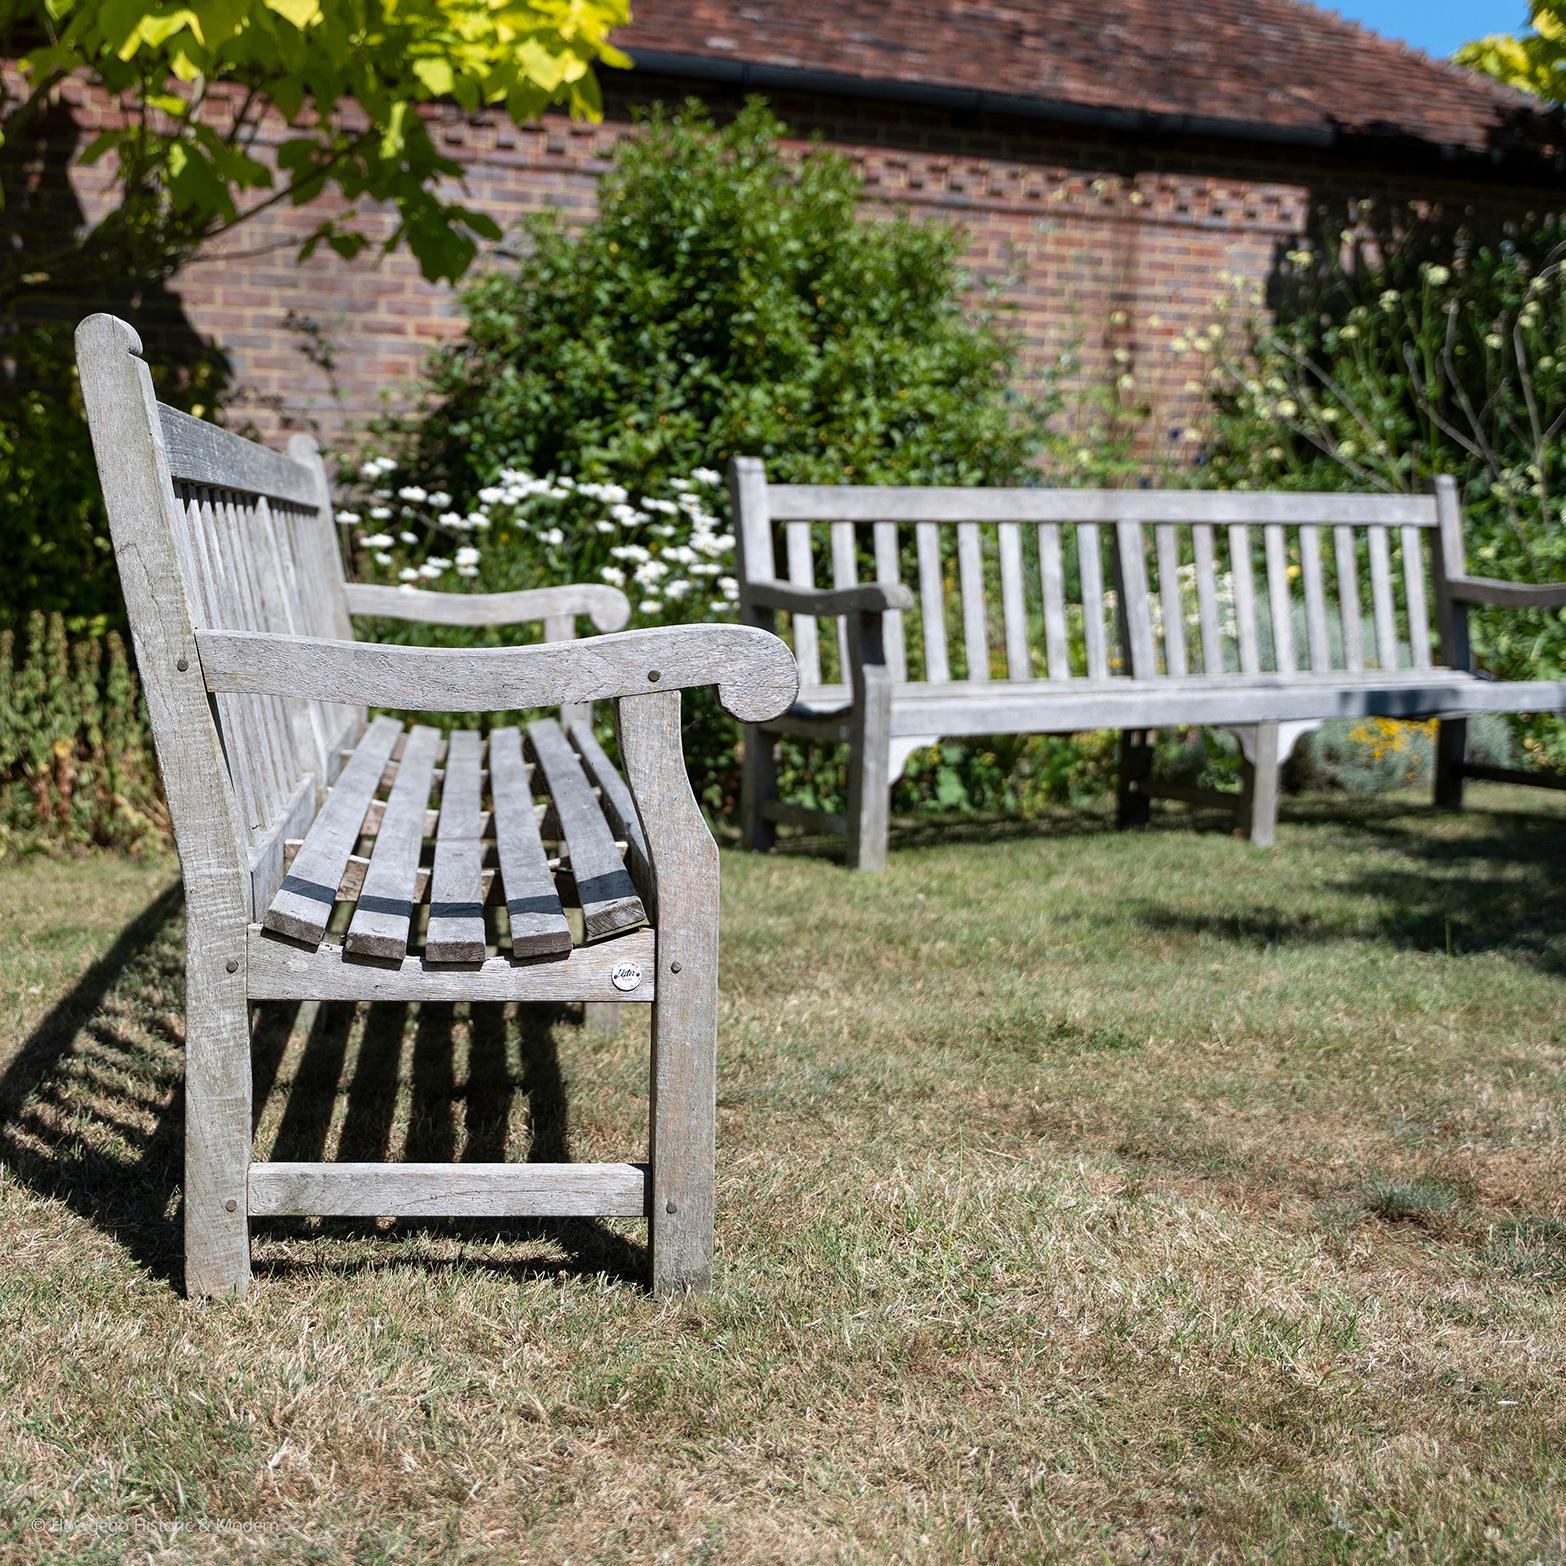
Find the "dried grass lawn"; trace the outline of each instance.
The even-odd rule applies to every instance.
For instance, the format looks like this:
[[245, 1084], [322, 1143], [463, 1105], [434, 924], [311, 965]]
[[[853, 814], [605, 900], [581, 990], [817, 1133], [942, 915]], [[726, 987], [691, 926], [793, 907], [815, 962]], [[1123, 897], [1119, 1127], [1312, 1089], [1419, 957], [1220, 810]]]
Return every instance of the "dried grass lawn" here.
[[[1566, 1558], [1566, 1090], [1566, 800], [1482, 787], [1464, 817], [1438, 817], [1417, 799], [1295, 802], [1270, 854], [1170, 813], [1145, 834], [1117, 835], [1096, 818], [904, 839], [884, 879], [852, 878], [822, 857], [725, 855], [718, 1286], [705, 1300], [660, 1305], [639, 1292], [637, 1226], [272, 1223], [257, 1232], [257, 1282], [246, 1301], [187, 1305], [176, 1296], [181, 922], [171, 863], [22, 861], [0, 869], [0, 1558], [15, 1561], [1029, 1562], [1034, 1561], [1555, 1561]], [[644, 1137], [645, 1025], [595, 1039], [564, 1016], [407, 1009], [301, 1017], [269, 1008], [258, 1035], [259, 1153], [290, 1157], [627, 1157]]]

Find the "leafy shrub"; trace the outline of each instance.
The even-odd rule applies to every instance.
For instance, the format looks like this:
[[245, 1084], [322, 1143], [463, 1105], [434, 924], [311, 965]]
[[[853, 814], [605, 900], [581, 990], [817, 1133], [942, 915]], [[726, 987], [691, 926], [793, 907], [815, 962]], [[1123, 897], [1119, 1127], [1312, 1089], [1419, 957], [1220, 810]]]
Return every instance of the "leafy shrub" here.
[[[1526, 582], [1566, 579], [1566, 220], [1551, 217], [1492, 238], [1410, 214], [1381, 218], [1360, 204], [1348, 216], [1348, 226], [1325, 220], [1317, 242], [1289, 253], [1278, 283], [1273, 327], [1222, 317], [1184, 346], [1204, 359], [1217, 400], [1204, 479], [1216, 487], [1420, 491], [1437, 472], [1457, 477], [1467, 510], [1469, 564], [1477, 572]], [[1473, 615], [1474, 647], [1481, 666], [1504, 678], [1559, 677], [1566, 667], [1566, 615], [1482, 609]], [[1550, 717], [1517, 720], [1523, 749], [1534, 762], [1566, 767], [1566, 725]]]
[[138, 684], [118, 634], [68, 641], [63, 615], [32, 614], [20, 647], [13, 630], [0, 630], [0, 849], [28, 846], [139, 848], [165, 838], [169, 829]]
[[522, 260], [466, 288], [467, 331], [433, 357], [432, 404], [404, 447], [409, 467], [455, 495], [472, 494], [507, 467], [609, 480], [639, 490], [743, 453], [762, 456], [778, 480], [998, 484], [1023, 478], [1043, 438], [1038, 407], [1016, 394], [1017, 343], [990, 312], [966, 306], [962, 230], [945, 224], [859, 217], [862, 182], [845, 158], [817, 147], [795, 158], [781, 145], [786, 127], [758, 100], [718, 130], [695, 103], [675, 113], [654, 109], [640, 136], [621, 144], [599, 187], [599, 217], [575, 230], [551, 213], [528, 222]]
[[[1338, 789], [1353, 793], [1371, 794], [1430, 784], [1434, 775], [1436, 722], [1373, 718], [1331, 721], [1301, 739], [1288, 771], [1295, 787]], [[1497, 766], [1516, 765], [1516, 750], [1510, 726], [1498, 715], [1482, 714], [1468, 721], [1468, 754], [1471, 760]]]
[[[641, 137], [621, 144], [599, 190], [599, 218], [578, 230], [549, 215], [528, 223], [523, 258], [466, 289], [467, 331], [432, 358], [429, 405], [416, 419], [387, 421], [378, 434], [390, 453], [360, 471], [371, 492], [345, 515], [368, 572], [411, 581], [459, 574], [488, 590], [597, 579], [625, 586], [638, 624], [729, 616], [736, 594], [727, 498], [717, 479], [731, 454], [761, 455], [777, 482], [1023, 483], [1042, 444], [1044, 404], [1016, 393], [1018, 344], [989, 308], [967, 305], [962, 232], [950, 225], [859, 217], [862, 182], [844, 157], [816, 148], [796, 157], [783, 148], [784, 126], [756, 100], [720, 130], [696, 107], [651, 113]], [[719, 813], [732, 807], [738, 784], [735, 729], [703, 698], [689, 703], [687, 749], [704, 803]], [[962, 746], [960, 761], [914, 762], [906, 785], [918, 805], [981, 809], [1007, 792], [985, 774], [987, 751]], [[842, 758], [785, 744], [784, 782], [833, 807], [842, 804]]]

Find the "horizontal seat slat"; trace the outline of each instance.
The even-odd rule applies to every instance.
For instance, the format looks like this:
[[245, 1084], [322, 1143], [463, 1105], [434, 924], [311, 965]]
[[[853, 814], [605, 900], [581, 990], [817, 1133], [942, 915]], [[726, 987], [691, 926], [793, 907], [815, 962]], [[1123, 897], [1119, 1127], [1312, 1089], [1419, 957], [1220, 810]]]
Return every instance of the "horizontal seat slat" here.
[[345, 947], [354, 954], [398, 960], [407, 953], [426, 812], [439, 736], [437, 729], [418, 725], [411, 731], [375, 842], [361, 892], [346, 937]]
[[500, 871], [510, 926], [510, 945], [516, 958], [554, 955], [571, 951], [571, 935], [543, 846], [537, 816], [522, 757], [520, 730], [509, 726], [492, 731], [489, 742], [491, 785]]
[[263, 919], [267, 928], [302, 941], [319, 942], [323, 937], [337, 898], [337, 891], [387, 760], [403, 726], [397, 720], [385, 717], [374, 720], [307, 832], [302, 846]]
[[1262, 676], [1236, 681], [1112, 681], [1108, 689], [1090, 690], [1083, 685], [989, 684], [982, 702], [958, 686], [939, 687], [914, 700], [906, 694], [893, 699], [890, 728], [893, 737], [955, 736], [1004, 733], [1065, 733], [1091, 730], [1191, 726], [1240, 726], [1261, 723], [1361, 717], [1424, 718], [1488, 712], [1554, 712], [1566, 707], [1566, 681], [1494, 682], [1458, 670], [1391, 671], [1386, 678], [1352, 679], [1337, 675], [1315, 680], [1306, 675]]
[[481, 962], [487, 953], [483, 905], [482, 739], [475, 730], [459, 730], [450, 737], [442, 786], [430, 895], [430, 915], [424, 950], [432, 962]]
[[627, 844], [626, 866], [645, 904], [650, 907], [653, 883], [651, 858], [630, 791], [622, 776], [609, 760], [588, 722], [572, 724], [570, 735], [590, 779], [600, 792], [602, 809], [613, 832]]
[[646, 911], [618, 851], [598, 800], [594, 797], [581, 763], [556, 720], [546, 719], [528, 725], [527, 736], [549, 792], [570, 859], [588, 940], [600, 939], [646, 922]]

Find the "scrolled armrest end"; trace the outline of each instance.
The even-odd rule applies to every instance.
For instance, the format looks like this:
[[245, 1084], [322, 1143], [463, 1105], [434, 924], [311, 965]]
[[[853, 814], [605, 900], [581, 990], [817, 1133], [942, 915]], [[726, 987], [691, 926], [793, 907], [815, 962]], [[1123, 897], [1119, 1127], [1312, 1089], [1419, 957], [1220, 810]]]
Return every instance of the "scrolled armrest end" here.
[[595, 629], [604, 634], [623, 630], [630, 620], [631, 608], [629, 600], [623, 592], [606, 584], [585, 584], [579, 589], [586, 597], [587, 613]]
[[734, 650], [723, 655], [719, 665], [724, 671], [717, 680], [717, 698], [724, 711], [739, 721], [749, 723], [763, 722], [781, 715], [793, 704], [799, 692], [799, 671], [793, 655], [782, 640], [770, 632], [747, 626], [708, 626], [694, 629], [724, 633], [724, 642]]

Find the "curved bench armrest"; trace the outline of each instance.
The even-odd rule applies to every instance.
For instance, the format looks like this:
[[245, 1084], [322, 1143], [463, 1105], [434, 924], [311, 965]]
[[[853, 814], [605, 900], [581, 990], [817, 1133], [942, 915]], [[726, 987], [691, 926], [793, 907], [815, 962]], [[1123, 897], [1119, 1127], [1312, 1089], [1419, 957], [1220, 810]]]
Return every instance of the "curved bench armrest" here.
[[624, 593], [604, 584], [571, 584], [538, 589], [491, 593], [442, 592], [375, 584], [348, 583], [345, 596], [350, 614], [449, 626], [490, 627], [541, 620], [556, 616], [586, 615], [599, 632], [620, 631], [629, 622], [630, 606]]
[[801, 586], [774, 579], [756, 579], [745, 584], [743, 590], [746, 600], [755, 606], [818, 616], [840, 616], [854, 613], [911, 610], [915, 602], [912, 590], [902, 583], [874, 582], [844, 588], [820, 589]]
[[1501, 579], [1467, 576], [1455, 576], [1448, 579], [1447, 586], [1453, 600], [1467, 603], [1525, 608], [1551, 608], [1566, 607], [1566, 583], [1532, 584], [1509, 582]]
[[624, 632], [575, 641], [506, 648], [454, 649], [363, 643], [263, 633], [196, 630], [195, 642], [207, 690], [220, 693], [281, 695], [328, 702], [430, 712], [482, 712], [571, 705], [702, 686], [716, 686], [719, 704], [740, 722], [762, 722], [787, 710], [798, 692], [798, 672], [792, 655], [780, 638], [758, 628], [727, 624], [685, 626]]

